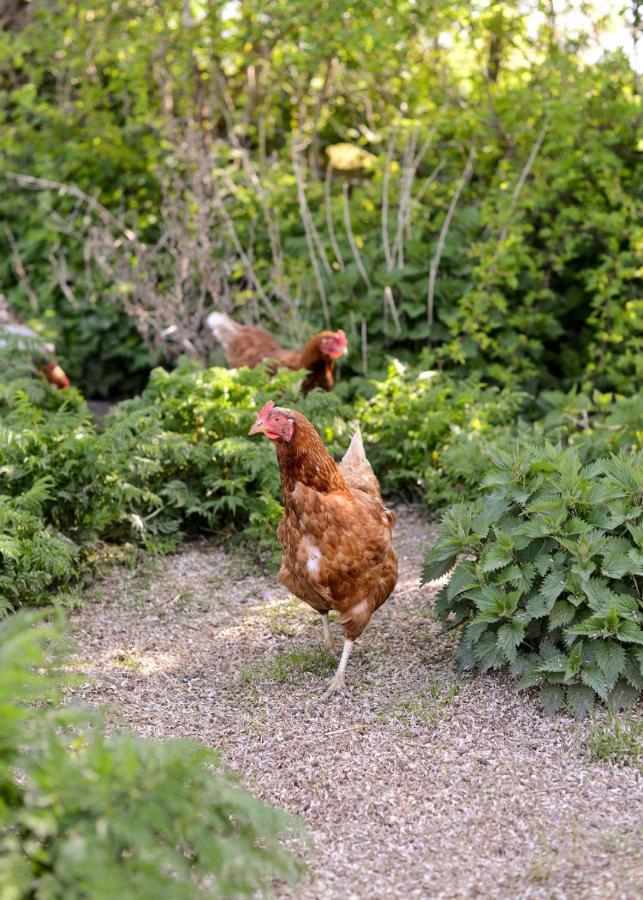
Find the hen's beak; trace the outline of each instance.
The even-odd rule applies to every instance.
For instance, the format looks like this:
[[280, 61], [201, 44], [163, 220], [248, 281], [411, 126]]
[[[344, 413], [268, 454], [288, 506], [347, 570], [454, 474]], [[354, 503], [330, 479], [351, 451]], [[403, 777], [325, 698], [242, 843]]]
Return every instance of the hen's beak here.
[[259, 433], [263, 433], [264, 429], [263, 425], [260, 421], [256, 421], [251, 427], [249, 431], [249, 435], [253, 435]]

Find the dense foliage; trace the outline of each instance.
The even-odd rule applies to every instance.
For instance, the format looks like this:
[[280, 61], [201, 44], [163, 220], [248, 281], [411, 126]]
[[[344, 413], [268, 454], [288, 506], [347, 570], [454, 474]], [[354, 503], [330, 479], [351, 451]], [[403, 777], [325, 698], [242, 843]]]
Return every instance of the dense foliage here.
[[48, 666], [51, 653], [59, 648], [59, 635], [50, 627], [33, 627], [33, 618], [18, 613], [0, 623], [0, 894], [5, 898], [55, 898], [172, 896], [177, 898], [254, 896], [275, 878], [293, 880], [302, 867], [280, 844], [280, 837], [296, 829], [296, 821], [250, 797], [221, 766], [215, 753], [188, 741], [164, 742], [143, 741], [126, 732], [106, 736], [100, 719], [89, 710], [59, 705], [63, 678]]
[[[606, 53], [590, 66], [581, 56], [586, 44], [600, 37], [603, 21], [597, 18], [571, 38], [558, 26], [552, 4], [467, 2], [323, 3], [313, 19], [305, 3], [102, 0], [33, 4], [0, 34], [0, 174], [3, 183], [0, 288], [23, 314], [57, 339], [65, 366], [89, 395], [130, 392], [138, 389], [151, 360], [173, 359], [191, 347], [204, 359], [203, 316], [211, 304], [268, 322], [288, 343], [329, 320], [347, 330], [351, 347], [349, 372], [381, 374], [389, 351], [407, 361], [430, 342], [442, 364], [529, 387], [586, 377], [599, 389], [633, 393], [642, 374], [643, 304], [636, 280], [641, 241], [639, 106], [636, 77], [623, 52]], [[79, 192], [14, 177], [15, 173], [71, 186]]]
[[[480, 480], [479, 460], [471, 457], [471, 447], [494, 439], [512, 422], [525, 403], [525, 395], [507, 388], [487, 387], [475, 376], [457, 380], [442, 372], [420, 366], [410, 367], [393, 360], [384, 381], [374, 383], [375, 392], [369, 400], [357, 402], [356, 409], [368, 446], [368, 455], [385, 490], [391, 493], [402, 493], [424, 501], [434, 510], [462, 495], [470, 496]], [[452, 448], [463, 446], [466, 441], [468, 465], [459, 465]]]
[[458, 563], [448, 584], [441, 590], [435, 612], [447, 627], [462, 626], [457, 659], [462, 667], [485, 670], [508, 666], [523, 688], [539, 685], [542, 705], [553, 712], [566, 703], [577, 716], [582, 716], [593, 706], [596, 694], [615, 710], [634, 704], [643, 684], [643, 453], [625, 453], [584, 465], [575, 448], [516, 445], [509, 451], [489, 451], [494, 465], [484, 480], [485, 496], [476, 502], [453, 507], [443, 518], [439, 540], [426, 557], [424, 580], [439, 578]]
[[203, 528], [218, 531], [229, 526], [242, 530], [257, 546], [274, 548], [276, 526], [281, 512], [278, 470], [269, 443], [246, 437], [257, 411], [269, 397], [297, 406], [315, 422], [332, 451], [338, 449], [337, 436], [348, 442], [347, 425], [338, 415], [342, 402], [333, 394], [314, 392], [303, 402], [299, 398], [300, 374], [284, 372], [268, 383], [263, 371], [208, 369], [186, 365], [169, 374], [161, 369], [154, 371], [143, 395], [116, 408], [102, 431], [98, 431], [82, 398], [75, 391], [55, 392], [40, 378], [6, 376], [0, 383], [0, 613], [21, 603], [47, 602], [52, 590], [72, 582], [105, 542], [137, 542], [151, 549], [171, 549], [184, 534]]

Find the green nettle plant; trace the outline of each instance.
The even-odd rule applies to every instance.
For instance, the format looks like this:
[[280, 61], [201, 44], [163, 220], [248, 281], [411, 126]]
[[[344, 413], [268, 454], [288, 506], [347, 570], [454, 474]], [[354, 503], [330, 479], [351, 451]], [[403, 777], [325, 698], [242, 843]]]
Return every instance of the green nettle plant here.
[[579, 719], [591, 709], [597, 696], [615, 711], [633, 705], [643, 685], [643, 452], [622, 454], [583, 465], [576, 449], [517, 445], [507, 450], [488, 450], [494, 466], [482, 482], [486, 493], [482, 499], [451, 508], [442, 521], [440, 537], [425, 559], [424, 582], [439, 578], [455, 567], [449, 582], [439, 593], [435, 614], [447, 629], [462, 628], [456, 658], [460, 667], [482, 671], [508, 667], [522, 688], [539, 687], [543, 709], [551, 713], [566, 705]]
[[465, 458], [471, 456], [471, 447], [493, 439], [500, 428], [512, 422], [524, 404], [526, 395], [518, 391], [486, 385], [476, 377], [458, 378], [422, 365], [409, 367], [394, 359], [389, 365], [386, 380], [373, 382], [375, 392], [369, 400], [358, 401], [356, 409], [368, 447], [368, 455], [385, 491], [423, 498], [434, 509], [463, 496], [470, 496], [479, 483], [479, 468], [462, 460], [449, 451], [455, 446], [463, 449]]
[[294, 882], [304, 866], [281, 845], [282, 837], [301, 833], [301, 826], [291, 817], [254, 799], [222, 768], [215, 752], [188, 741], [144, 741], [127, 732], [106, 736], [97, 714], [59, 703], [64, 680], [48, 663], [53, 652], [60, 654], [60, 634], [51, 626], [35, 626], [34, 616], [19, 613], [0, 622], [0, 896], [9, 900], [28, 897], [53, 898], [171, 897], [176, 898], [254, 896], [265, 891], [276, 878]]

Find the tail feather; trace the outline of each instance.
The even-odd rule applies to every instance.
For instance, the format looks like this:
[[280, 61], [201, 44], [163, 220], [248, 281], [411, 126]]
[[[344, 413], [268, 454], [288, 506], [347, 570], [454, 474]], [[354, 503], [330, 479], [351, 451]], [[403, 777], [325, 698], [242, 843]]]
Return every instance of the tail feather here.
[[206, 322], [215, 337], [225, 350], [230, 341], [238, 332], [241, 326], [227, 315], [219, 312], [213, 312], [207, 317]]
[[342, 465], [346, 464], [350, 466], [359, 465], [365, 463], [370, 466], [366, 457], [361, 432], [360, 426], [357, 425], [348, 448], [342, 460]]

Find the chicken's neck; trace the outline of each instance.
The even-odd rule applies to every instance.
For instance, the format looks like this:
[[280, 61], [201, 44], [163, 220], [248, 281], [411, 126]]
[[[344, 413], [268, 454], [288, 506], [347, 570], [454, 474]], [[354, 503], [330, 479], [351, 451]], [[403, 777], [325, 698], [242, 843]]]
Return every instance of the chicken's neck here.
[[313, 426], [302, 417], [303, 422], [298, 420], [295, 433], [291, 441], [276, 443], [276, 449], [285, 500], [295, 488], [298, 482], [317, 491], [324, 493], [349, 490], [339, 467], [331, 457]]

